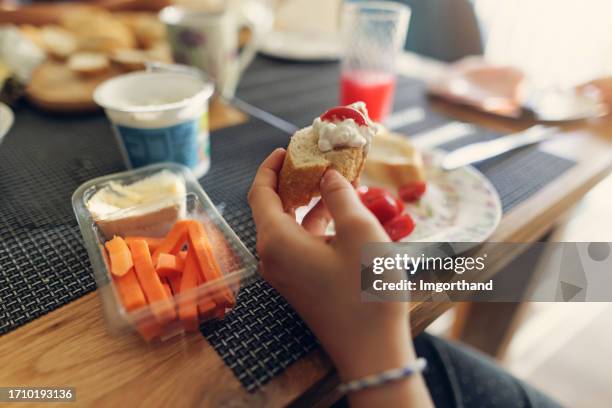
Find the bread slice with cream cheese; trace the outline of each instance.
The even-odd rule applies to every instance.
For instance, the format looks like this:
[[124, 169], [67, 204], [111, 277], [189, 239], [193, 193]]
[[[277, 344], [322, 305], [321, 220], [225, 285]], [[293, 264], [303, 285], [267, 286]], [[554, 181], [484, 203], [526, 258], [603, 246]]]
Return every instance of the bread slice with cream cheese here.
[[313, 197], [320, 196], [319, 183], [326, 170], [332, 168], [336, 170], [351, 182], [355, 181], [359, 176], [364, 166], [366, 155], [363, 147], [344, 147], [322, 152], [318, 146], [318, 135], [313, 131], [311, 126], [296, 132], [291, 139], [280, 174], [278, 191], [286, 211], [308, 204]]

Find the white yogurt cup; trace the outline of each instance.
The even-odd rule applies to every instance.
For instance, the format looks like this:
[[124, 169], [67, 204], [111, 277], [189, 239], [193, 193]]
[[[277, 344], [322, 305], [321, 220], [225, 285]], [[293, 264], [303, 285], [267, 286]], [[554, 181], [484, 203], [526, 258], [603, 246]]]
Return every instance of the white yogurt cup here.
[[210, 167], [210, 149], [208, 123], [208, 102], [213, 92], [213, 85], [194, 76], [172, 72], [148, 72], [142, 71], [122, 75], [108, 80], [97, 87], [94, 93], [94, 101], [104, 109], [112, 125], [124, 158], [129, 168], [136, 168], [159, 162], [176, 162], [189, 167], [197, 178], [203, 176]]

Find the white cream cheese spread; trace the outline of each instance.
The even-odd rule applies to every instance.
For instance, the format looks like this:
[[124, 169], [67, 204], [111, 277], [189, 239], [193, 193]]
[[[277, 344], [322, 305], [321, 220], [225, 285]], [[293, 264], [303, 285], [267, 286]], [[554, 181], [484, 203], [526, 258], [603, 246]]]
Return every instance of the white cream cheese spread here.
[[323, 152], [331, 151], [335, 148], [346, 147], [363, 147], [367, 153], [372, 140], [378, 129], [377, 125], [369, 119], [365, 103], [361, 102], [357, 102], [348, 106], [361, 112], [365, 118], [366, 122], [366, 126], [356, 123], [354, 119], [335, 120], [332, 122], [317, 117], [313, 122], [312, 129], [318, 136], [318, 147]]

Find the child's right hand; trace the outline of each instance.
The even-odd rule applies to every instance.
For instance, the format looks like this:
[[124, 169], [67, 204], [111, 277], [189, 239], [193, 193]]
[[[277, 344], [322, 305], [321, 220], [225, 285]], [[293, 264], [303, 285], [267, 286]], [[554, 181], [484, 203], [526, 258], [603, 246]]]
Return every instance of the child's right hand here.
[[[249, 194], [249, 200], [257, 229], [257, 249], [262, 263], [261, 275], [285, 297], [313, 331], [338, 368], [341, 378], [350, 380], [405, 365], [415, 358], [409, 328], [407, 303], [362, 302], [360, 284], [360, 256], [363, 244], [370, 242], [388, 242], [389, 238], [377, 220], [361, 202], [351, 184], [334, 170], [326, 171], [320, 186], [322, 201], [310, 211], [300, 226], [292, 215], [285, 213], [276, 190], [279, 172], [285, 155], [284, 150], [278, 149], [265, 160], [258, 171]], [[335, 221], [336, 236], [329, 240], [322, 236], [331, 218]]]

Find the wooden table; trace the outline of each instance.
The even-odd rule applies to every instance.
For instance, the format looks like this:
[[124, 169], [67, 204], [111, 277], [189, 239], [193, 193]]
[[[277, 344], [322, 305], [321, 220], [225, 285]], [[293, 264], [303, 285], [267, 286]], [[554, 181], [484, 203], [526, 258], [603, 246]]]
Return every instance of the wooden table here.
[[[339, 397], [334, 390], [337, 381], [331, 364], [322, 351], [315, 351], [288, 368], [256, 393], [247, 393], [231, 371], [201, 335], [195, 334], [169, 340], [161, 344], [145, 345], [136, 334], [117, 337], [107, 333], [97, 293], [92, 293], [0, 337], [0, 382], [1, 386], [75, 386], [78, 406], [174, 406], [283, 406], [292, 403], [298, 406], [327, 406]], [[603, 119], [565, 126], [559, 140], [549, 145], [550, 151], [577, 161], [575, 166], [504, 216], [491, 241], [518, 242], [532, 242], [539, 238], [594, 185], [609, 173], [612, 165], [612, 119]], [[505, 131], [519, 130], [531, 124], [502, 120], [439, 102], [434, 102], [434, 107], [459, 119]], [[412, 303], [411, 325], [415, 336], [453, 304], [440, 302]], [[404, 72], [423, 77], [431, 75], [443, 66], [407, 54], [400, 65]], [[212, 112], [212, 124], [220, 128], [237, 117], [235, 112], [218, 109]], [[506, 253], [493, 259], [489, 257], [487, 273], [494, 274], [517, 254]]]

